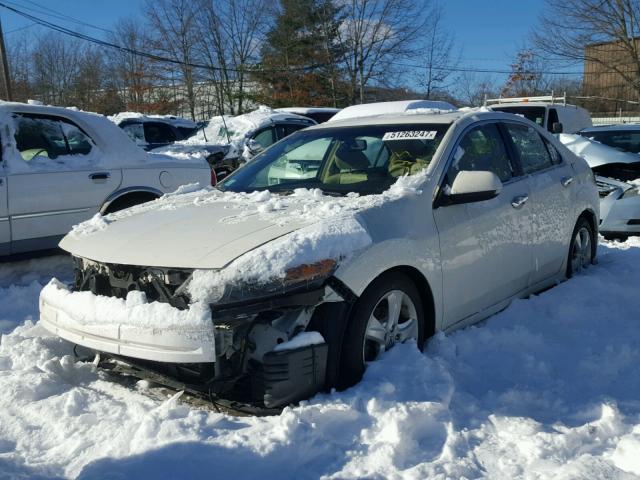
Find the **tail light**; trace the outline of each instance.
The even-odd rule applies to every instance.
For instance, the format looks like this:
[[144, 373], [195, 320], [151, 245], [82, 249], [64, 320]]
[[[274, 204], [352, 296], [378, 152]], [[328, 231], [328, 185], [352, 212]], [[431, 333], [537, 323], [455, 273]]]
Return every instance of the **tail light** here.
[[212, 167], [211, 172], [211, 176], [210, 178], [211, 186], [215, 186], [217, 183], [217, 177], [214, 169]]

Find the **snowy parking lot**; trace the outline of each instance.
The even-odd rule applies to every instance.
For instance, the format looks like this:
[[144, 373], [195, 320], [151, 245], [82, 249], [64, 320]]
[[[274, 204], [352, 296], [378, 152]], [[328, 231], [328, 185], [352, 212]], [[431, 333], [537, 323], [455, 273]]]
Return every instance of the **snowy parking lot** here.
[[640, 327], [640, 238], [622, 243], [601, 243], [598, 264], [579, 276], [528, 300], [519, 300], [503, 312], [478, 325], [447, 336], [440, 334], [430, 340], [423, 355], [412, 345], [397, 346], [370, 366], [360, 384], [342, 393], [323, 394], [272, 417], [236, 417], [183, 403], [177, 396], [157, 399], [144, 381], [130, 388], [114, 383], [90, 364], [74, 363], [71, 346], [38, 326], [38, 293], [53, 275], [67, 281], [72, 274], [68, 257], [59, 256], [0, 264], [0, 478], [320, 478], [609, 478], [640, 478]]

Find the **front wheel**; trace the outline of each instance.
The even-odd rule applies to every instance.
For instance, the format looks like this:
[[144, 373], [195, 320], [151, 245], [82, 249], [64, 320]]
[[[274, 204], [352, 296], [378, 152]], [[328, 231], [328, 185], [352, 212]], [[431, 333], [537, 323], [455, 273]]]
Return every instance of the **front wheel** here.
[[580, 272], [585, 268], [592, 264], [595, 256], [595, 236], [593, 230], [589, 221], [584, 218], [580, 218], [575, 227], [573, 233], [570, 247], [566, 274], [567, 278], [571, 278], [575, 274]]
[[338, 387], [342, 389], [353, 385], [361, 379], [368, 362], [377, 360], [382, 353], [395, 345], [410, 340], [416, 340], [418, 347], [422, 349], [425, 339], [425, 322], [423, 306], [417, 289], [413, 282], [403, 274], [393, 272], [377, 277], [358, 300], [346, 330], [341, 355]]

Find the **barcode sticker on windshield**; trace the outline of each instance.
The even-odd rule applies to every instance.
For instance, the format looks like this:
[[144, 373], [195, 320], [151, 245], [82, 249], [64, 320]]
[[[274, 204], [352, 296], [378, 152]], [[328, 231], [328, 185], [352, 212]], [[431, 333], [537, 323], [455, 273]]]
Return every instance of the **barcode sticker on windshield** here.
[[408, 140], [412, 139], [429, 140], [433, 140], [438, 132], [436, 131], [397, 131], [395, 132], [386, 132], [382, 139], [383, 141], [398, 140]]

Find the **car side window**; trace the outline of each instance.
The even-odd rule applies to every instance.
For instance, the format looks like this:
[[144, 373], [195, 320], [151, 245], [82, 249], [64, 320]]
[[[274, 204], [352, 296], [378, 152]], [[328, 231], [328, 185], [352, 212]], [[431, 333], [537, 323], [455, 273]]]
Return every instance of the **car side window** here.
[[67, 141], [67, 143], [69, 150], [69, 154], [73, 155], [80, 154], [86, 155], [92, 150], [92, 143], [88, 136], [74, 124], [65, 120], [61, 120], [60, 124]]
[[131, 123], [133, 124], [128, 124], [122, 127], [129, 137], [138, 145], [146, 145], [146, 142], [143, 125], [138, 123]]
[[543, 138], [544, 143], [551, 158], [553, 165], [557, 165], [562, 163], [562, 157], [561, 155], [552, 143], [547, 140], [548, 139]]
[[253, 139], [264, 148], [268, 147], [274, 143], [273, 132], [273, 128], [268, 128], [261, 131], [256, 134]]
[[547, 125], [547, 129], [548, 131], [553, 133], [553, 127], [554, 123], [559, 123], [559, 119], [558, 114], [556, 109], [552, 108], [553, 109], [549, 109], [548, 116]]
[[296, 124], [286, 124], [277, 126], [277, 138], [280, 139], [284, 138], [299, 130], [304, 129], [310, 125]]
[[539, 133], [533, 127], [517, 124], [505, 124], [508, 133], [512, 140], [521, 162], [524, 174], [529, 174], [551, 167], [553, 164], [552, 160]]
[[156, 122], [148, 122], [144, 124], [145, 137], [148, 143], [153, 144], [160, 144], [171, 143], [176, 141], [176, 137], [173, 131], [170, 126], [162, 123]]
[[515, 176], [514, 171], [502, 138], [496, 124], [485, 124], [476, 127], [466, 133], [460, 142], [454, 154], [454, 159], [447, 173], [447, 181], [450, 186], [460, 171], [490, 171], [496, 174], [503, 183]]
[[66, 119], [46, 116], [15, 114], [16, 130], [15, 137], [17, 149], [24, 161], [29, 162], [37, 157], [55, 160], [60, 156], [68, 155], [87, 154], [92, 150], [92, 143], [88, 136], [74, 123]]

